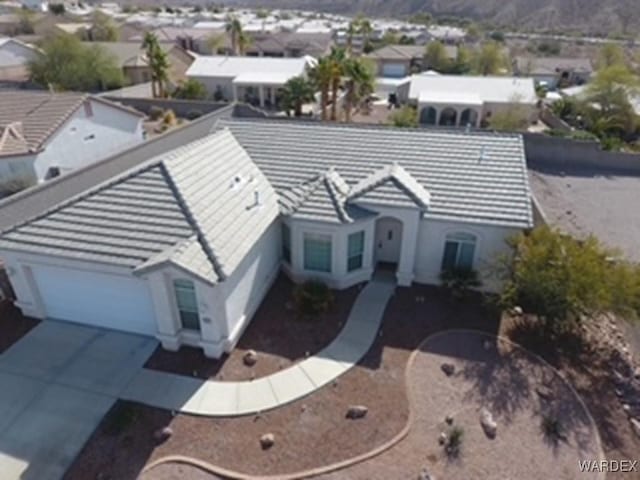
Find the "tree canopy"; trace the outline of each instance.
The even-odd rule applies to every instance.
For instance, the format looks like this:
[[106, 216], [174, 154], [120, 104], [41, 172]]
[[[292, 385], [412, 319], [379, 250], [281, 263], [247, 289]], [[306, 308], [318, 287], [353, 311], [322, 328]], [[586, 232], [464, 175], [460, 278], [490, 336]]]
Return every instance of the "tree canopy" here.
[[113, 20], [107, 15], [100, 11], [95, 11], [93, 15], [92, 24], [90, 32], [91, 38], [94, 41], [101, 41], [116, 42], [119, 38], [119, 32]]
[[618, 259], [616, 253], [604, 247], [593, 237], [580, 241], [547, 227], [539, 227], [528, 233], [521, 234], [511, 240], [515, 253], [515, 260], [505, 260], [508, 266], [508, 279], [502, 298], [506, 306], [521, 306], [525, 311], [544, 317], [552, 331], [557, 331], [581, 321], [584, 316], [591, 316], [605, 312], [612, 312], [635, 318], [640, 311], [640, 268]]
[[99, 46], [85, 46], [77, 37], [67, 34], [62, 34], [54, 37], [45, 42], [43, 48], [43, 54], [30, 63], [29, 68], [33, 81], [47, 88], [51, 86], [57, 90], [94, 91], [101, 91], [121, 87], [124, 83], [123, 75], [116, 59]]
[[506, 67], [508, 62], [501, 45], [497, 42], [493, 41], [489, 41], [484, 43], [474, 57], [473, 68], [474, 73], [481, 75], [495, 75], [504, 73]]
[[450, 61], [445, 47], [440, 41], [434, 41], [427, 44], [425, 55], [425, 61], [428, 67], [438, 72], [445, 73], [449, 70], [451, 62]]
[[293, 110], [295, 116], [298, 117], [302, 115], [302, 108], [305, 103], [313, 102], [315, 99], [315, 90], [311, 82], [301, 76], [296, 76], [287, 81], [282, 91], [282, 105], [284, 110], [288, 113]]
[[174, 91], [172, 95], [173, 97], [178, 99], [195, 100], [199, 100], [206, 99], [208, 95], [206, 87], [200, 82], [194, 79], [189, 79], [186, 81], [181, 83]]

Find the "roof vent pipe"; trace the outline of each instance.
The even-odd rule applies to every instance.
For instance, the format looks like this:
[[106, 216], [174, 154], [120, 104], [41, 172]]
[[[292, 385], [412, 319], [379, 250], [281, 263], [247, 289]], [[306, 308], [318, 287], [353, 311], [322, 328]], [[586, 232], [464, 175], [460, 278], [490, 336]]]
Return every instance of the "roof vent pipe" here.
[[261, 205], [260, 193], [257, 189], [255, 192], [254, 190], [254, 204], [256, 207]]

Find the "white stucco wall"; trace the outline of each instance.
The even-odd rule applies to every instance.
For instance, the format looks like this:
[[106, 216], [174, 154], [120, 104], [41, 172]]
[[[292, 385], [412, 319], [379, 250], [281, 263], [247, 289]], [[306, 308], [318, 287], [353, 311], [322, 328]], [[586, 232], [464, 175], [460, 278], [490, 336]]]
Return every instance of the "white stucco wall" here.
[[234, 77], [222, 77], [200, 76], [189, 75], [189, 79], [197, 80], [205, 86], [210, 97], [213, 96], [219, 87], [226, 101], [232, 101], [234, 96], [233, 85], [233, 81]]
[[28, 179], [34, 182], [37, 181], [33, 166], [37, 155], [19, 155], [21, 156], [4, 157], [0, 157], [0, 183], [4, 183], [16, 179]]
[[439, 278], [447, 235], [457, 233], [466, 233], [475, 235], [477, 239], [473, 268], [478, 271], [483, 282], [482, 290], [497, 291], [500, 287], [500, 282], [494, 275], [496, 262], [500, 255], [510, 254], [510, 250], [506, 242], [509, 237], [521, 231], [513, 228], [497, 227], [469, 223], [449, 222], [430, 219], [423, 219], [420, 224], [415, 266], [415, 281], [419, 283], [434, 284], [440, 284]]
[[279, 219], [274, 221], [252, 248], [231, 276], [216, 287], [221, 290], [221, 296], [224, 300], [224, 313], [225, 323], [223, 328], [224, 336], [224, 350], [228, 352], [233, 349], [279, 272], [281, 256], [281, 225]]
[[42, 153], [38, 154], [34, 162], [34, 168], [38, 179], [42, 181], [50, 167], [59, 167], [62, 173], [90, 164], [138, 144], [144, 140], [143, 125], [143, 118], [116, 107], [112, 107], [101, 102], [91, 101], [91, 112], [88, 116], [87, 109], [82, 107], [78, 109], [46, 144]]
[[8, 67], [26, 66], [31, 61], [37, 58], [38, 54], [37, 50], [33, 49], [14, 41], [9, 41], [0, 45], [0, 69]]

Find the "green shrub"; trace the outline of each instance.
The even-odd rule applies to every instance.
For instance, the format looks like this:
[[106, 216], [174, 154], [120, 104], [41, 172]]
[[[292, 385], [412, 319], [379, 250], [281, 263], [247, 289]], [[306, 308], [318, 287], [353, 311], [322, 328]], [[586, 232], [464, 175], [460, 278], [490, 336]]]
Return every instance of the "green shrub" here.
[[297, 312], [304, 316], [314, 316], [326, 312], [331, 308], [333, 301], [333, 294], [327, 285], [320, 281], [308, 281], [300, 285], [298, 285], [294, 288], [293, 297]]
[[482, 285], [477, 271], [470, 269], [451, 269], [447, 270], [443, 270], [440, 274], [441, 285], [451, 292], [452, 297], [455, 299], [462, 299], [466, 298], [471, 290], [478, 288]]
[[163, 118], [163, 123], [168, 126], [172, 126], [176, 124], [177, 123], [177, 119], [175, 114], [172, 110], [168, 110], [164, 113]]
[[461, 449], [464, 436], [464, 429], [460, 426], [454, 426], [449, 433], [445, 447], [445, 450], [448, 456], [453, 457], [457, 457], [459, 454]]
[[154, 121], [158, 120], [163, 117], [164, 113], [164, 110], [160, 107], [155, 105], [150, 107], [149, 114], [149, 118]]

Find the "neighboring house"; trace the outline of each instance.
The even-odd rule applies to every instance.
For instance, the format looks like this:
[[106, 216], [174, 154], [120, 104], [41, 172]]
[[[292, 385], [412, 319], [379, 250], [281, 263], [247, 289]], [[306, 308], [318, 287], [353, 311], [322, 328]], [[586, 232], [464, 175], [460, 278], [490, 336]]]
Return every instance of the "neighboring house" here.
[[47, 12], [48, 10], [49, 2], [41, 0], [21, 0], [20, 3], [22, 7], [40, 12]]
[[207, 356], [216, 357], [232, 350], [281, 268], [296, 282], [317, 278], [338, 289], [347, 288], [369, 280], [377, 268], [393, 269], [399, 284], [438, 283], [442, 269], [476, 269], [490, 291], [500, 283], [489, 275], [498, 256], [511, 252], [505, 240], [533, 224], [523, 141], [521, 135], [416, 130], [223, 117], [214, 125], [214, 133], [127, 169], [112, 171], [112, 178], [97, 180], [95, 186], [7, 229], [0, 235], [0, 252], [20, 308], [25, 315], [71, 321], [157, 337], [165, 348], [176, 350], [183, 344], [202, 348]]
[[4, 184], [16, 180], [28, 182], [45, 180], [97, 161], [109, 155], [143, 141], [143, 116], [134, 111], [103, 99], [85, 94], [40, 92], [23, 90], [10, 91], [0, 91], [0, 183]]
[[424, 73], [409, 77], [406, 82], [397, 88], [399, 101], [407, 102], [418, 107], [420, 123], [426, 125], [455, 126], [466, 126], [479, 127], [488, 122], [494, 113], [516, 106], [525, 109], [531, 123], [538, 119], [538, 102], [533, 79], [521, 77], [438, 75]]
[[251, 57], [231, 56], [198, 56], [186, 73], [188, 79], [194, 79], [204, 84], [211, 96], [216, 100], [239, 101], [266, 108], [275, 108], [280, 102], [280, 96], [279, 91], [286, 83], [291, 78], [302, 75], [306, 75], [307, 71], [316, 61], [311, 57], [291, 58]]
[[[418, 73], [430, 67], [425, 60], [426, 46], [422, 45], [388, 45], [368, 54], [367, 57], [376, 62], [377, 68], [377, 75], [381, 77], [398, 78], [402, 78], [414, 73]], [[457, 51], [457, 47], [452, 45], [445, 45], [445, 49], [448, 57], [452, 60], [456, 59]]]
[[594, 70], [590, 59], [586, 58], [540, 57], [528, 57], [518, 56], [513, 61], [513, 70], [515, 75], [520, 76], [533, 77], [537, 84], [542, 84], [553, 90], [559, 87], [564, 88], [574, 85], [581, 85], [589, 81]]
[[[127, 83], [133, 85], [150, 82], [152, 74], [145, 51], [141, 47], [141, 43], [129, 42], [84, 42], [88, 46], [98, 45], [116, 58], [118, 64], [122, 69]], [[171, 83], [176, 84], [186, 78], [185, 75], [187, 70], [193, 61], [194, 56], [173, 43], [161, 42], [160, 46], [167, 55], [170, 66], [168, 74]]]
[[[251, 35], [252, 41], [246, 52], [246, 56], [289, 57], [293, 57], [297, 58], [306, 56], [310, 56], [316, 58], [323, 56], [329, 52], [332, 42], [332, 35], [323, 33], [275, 32], [273, 33], [256, 33]], [[231, 46], [227, 44], [229, 51]]]
[[0, 35], [12, 36], [20, 33], [19, 23], [20, 19], [18, 15], [11, 13], [5, 14], [0, 14]]
[[63, 33], [77, 36], [83, 39], [88, 38], [92, 25], [91, 23], [83, 22], [65, 22], [63, 23], [56, 23], [54, 26], [54, 32], [60, 34], [58, 33]]
[[[164, 26], [152, 30], [160, 42], [168, 42], [173, 43], [185, 50], [200, 53], [206, 53], [211, 51], [210, 46], [213, 40], [220, 35], [224, 35], [224, 31], [218, 31], [207, 28], [179, 27], [175, 26]], [[137, 35], [129, 36], [127, 40], [141, 43], [145, 37], [142, 27]]]
[[28, 64], [40, 55], [39, 49], [12, 38], [0, 38], [0, 82], [14, 82], [19, 83], [27, 81], [29, 78]]

